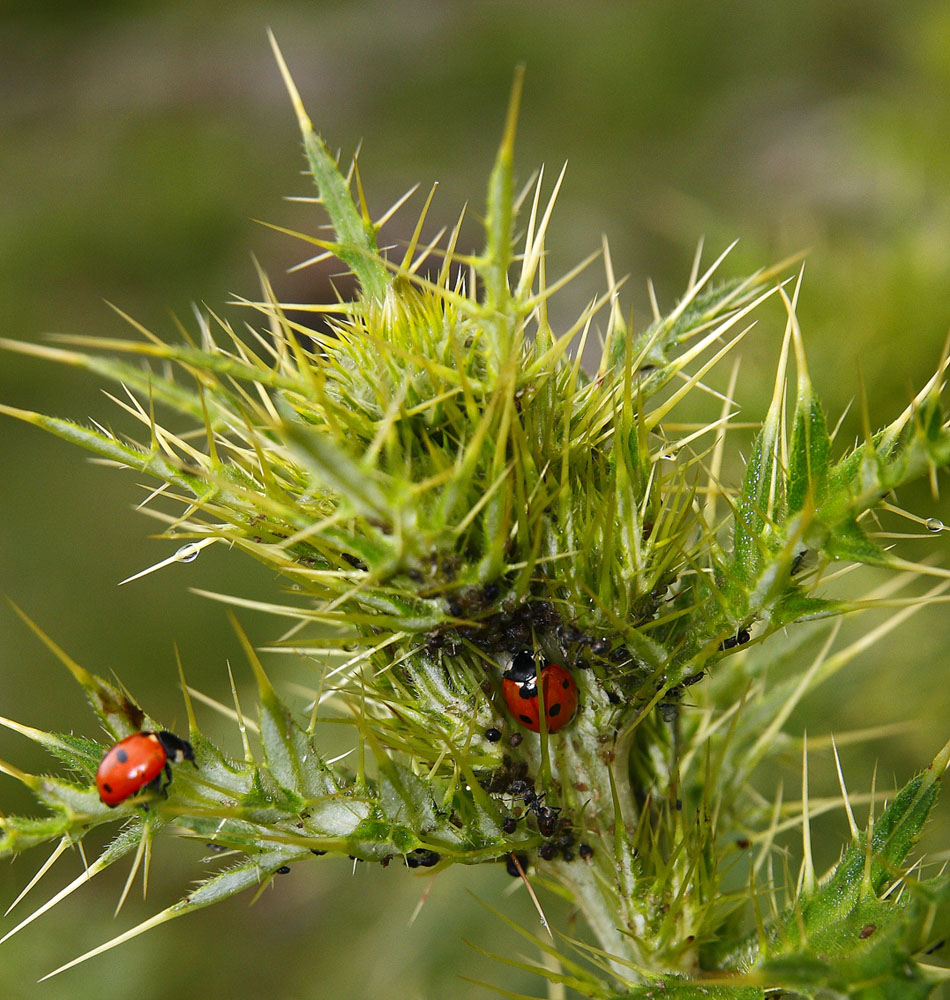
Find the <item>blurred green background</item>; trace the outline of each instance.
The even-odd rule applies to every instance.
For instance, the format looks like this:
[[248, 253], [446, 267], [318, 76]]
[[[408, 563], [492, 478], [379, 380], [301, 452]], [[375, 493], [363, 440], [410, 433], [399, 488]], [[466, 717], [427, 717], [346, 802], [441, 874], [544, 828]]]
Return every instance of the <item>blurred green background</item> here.
[[[281, 199], [308, 193], [295, 124], [264, 33], [273, 27], [318, 130], [347, 158], [362, 139], [361, 168], [371, 209], [378, 215], [413, 183], [439, 181], [429, 233], [470, 204], [461, 249], [480, 246], [477, 223], [515, 64], [528, 64], [516, 162], [523, 180], [543, 162], [550, 177], [570, 161], [549, 244], [552, 276], [595, 249], [606, 232], [637, 323], [648, 321], [647, 276], [667, 310], [684, 287], [696, 243], [704, 236], [707, 261], [740, 238], [722, 274], [739, 275], [800, 250], [809, 250], [800, 314], [817, 388], [834, 420], [865, 381], [874, 425], [891, 420], [934, 369], [950, 317], [950, 9], [946, 2], [600, 2], [232, 2], [4, 2], [0, 11], [0, 335], [31, 340], [50, 332], [126, 335], [106, 299], [164, 335], [199, 302], [218, 310], [232, 293], [255, 296], [254, 253], [287, 301], [327, 296], [332, 269], [286, 273], [307, 249], [251, 219], [312, 231], [321, 220], [313, 207]], [[199, 850], [174, 851], [160, 844], [148, 902], [132, 896], [117, 921], [111, 917], [126, 871], [106, 875], [2, 946], [0, 995], [20, 997], [369, 997], [482, 996], [461, 974], [540, 994], [541, 982], [490, 963], [461, 941], [516, 955], [523, 944], [474, 902], [467, 888], [532, 927], [537, 920], [504, 873], [484, 870], [440, 874], [416, 924], [408, 921], [429, 879], [335, 862], [297, 867], [249, 909], [241, 899], [165, 927], [39, 987], [36, 978], [160, 908], [203, 871]], [[189, 585], [257, 597], [274, 594], [269, 574], [216, 550], [119, 590], [116, 581], [170, 554], [170, 545], [147, 538], [158, 526], [131, 509], [146, 495], [132, 477], [95, 467], [66, 444], [6, 420], [0, 428], [0, 587], [89, 670], [116, 673], [156, 715], [181, 726], [172, 643], [178, 642], [191, 684], [227, 699], [226, 660], [241, 674], [244, 662], [220, 606], [189, 594]], [[865, 790], [878, 760], [882, 784], [906, 780], [948, 737], [946, 613], [933, 608], [858, 660], [796, 715], [793, 728], [819, 733], [900, 721], [912, 724], [907, 733], [842, 752], [850, 785]], [[95, 721], [57, 664], [5, 605], [0, 606], [0, 713], [39, 727], [96, 732]], [[0, 359], [0, 400], [61, 415], [112, 420], [114, 407], [91, 380], [7, 354]], [[762, 415], [783, 320], [773, 309], [744, 350], [742, 397], [751, 420]], [[562, 295], [552, 315], [562, 326], [602, 285], [594, 267]], [[10, 903], [45, 856], [40, 851], [0, 870], [0, 903]], [[48, 765], [24, 740], [0, 730], [0, 757], [37, 771]], [[949, 516], [922, 488], [899, 499], [923, 516]], [[36, 902], [82, 871], [78, 855], [59, 864]], [[15, 782], [1, 778], [0, 806], [7, 813], [31, 808]], [[840, 815], [828, 822], [824, 863], [832, 863], [847, 827]], [[392, 241], [408, 237], [422, 194], [384, 232]], [[244, 624], [259, 643], [274, 637], [280, 624], [246, 613]], [[821, 752], [812, 757], [813, 784], [832, 790], [832, 760]], [[914, 554], [946, 558], [947, 534], [929, 537]], [[235, 734], [206, 711], [202, 720], [236, 750]], [[841, 431], [846, 441], [861, 431], [857, 406]], [[852, 637], [870, 626], [871, 618], [849, 624]], [[943, 820], [933, 841], [947, 844]]]

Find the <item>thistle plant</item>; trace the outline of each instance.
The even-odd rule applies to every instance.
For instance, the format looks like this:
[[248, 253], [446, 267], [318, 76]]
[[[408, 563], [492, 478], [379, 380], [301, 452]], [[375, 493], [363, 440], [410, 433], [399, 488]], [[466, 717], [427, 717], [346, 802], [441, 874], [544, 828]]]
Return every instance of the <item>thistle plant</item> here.
[[[909, 517], [926, 536], [926, 520], [895, 506], [895, 490], [947, 468], [950, 434], [939, 400], [947, 358], [899, 416], [849, 449], [838, 444], [813, 391], [795, 309], [801, 281], [791, 262], [741, 278], [721, 279], [728, 251], [704, 268], [698, 254], [686, 291], [673, 310], [638, 330], [625, 316], [607, 248], [556, 280], [546, 273], [545, 241], [561, 179], [515, 188], [513, 156], [521, 77], [517, 77], [488, 191], [483, 252], [460, 251], [459, 228], [423, 244], [428, 198], [405, 250], [379, 250], [380, 221], [370, 217], [356, 163], [345, 175], [314, 129], [275, 44], [330, 235], [288, 234], [341, 261], [359, 283], [356, 298], [311, 306], [281, 303], [262, 273], [260, 298], [241, 300], [243, 325], [211, 313], [165, 340], [130, 318], [136, 339], [59, 338], [59, 347], [3, 341], [5, 347], [90, 371], [121, 386], [113, 401], [142, 428], [140, 438], [4, 405], [0, 410], [156, 480], [146, 508], [180, 547], [170, 563], [216, 543], [268, 565], [286, 585], [268, 604], [233, 595], [206, 595], [238, 607], [255, 606], [293, 623], [266, 651], [306, 658], [314, 671], [309, 714], [296, 714], [235, 619], [259, 693], [256, 712], [233, 702], [244, 756], [233, 758], [204, 735], [179, 663], [194, 762], [176, 763], [167, 789], [146, 788], [113, 809], [100, 801], [94, 775], [107, 747], [132, 733], [165, 729], [127, 691], [87, 671], [30, 622], [84, 688], [106, 738], [49, 733], [6, 718], [0, 722], [44, 746], [70, 774], [39, 777], [2, 763], [46, 808], [45, 816], [0, 818], [0, 853], [9, 857], [52, 841], [54, 860], [103, 824], [119, 830], [83, 875], [7, 933], [7, 937], [120, 859], [132, 860], [127, 890], [159, 835], [186, 834], [224, 850], [220, 870], [165, 910], [56, 971], [66, 969], [167, 920], [266, 884], [286, 866], [344, 857], [411, 868], [503, 863], [543, 903], [546, 888], [567, 896], [591, 932], [580, 939], [550, 926], [511, 928], [543, 953], [535, 972], [586, 997], [927, 997], [944, 976], [928, 956], [946, 932], [950, 881], [911, 856], [950, 757], [950, 743], [896, 793], [849, 796], [842, 771], [840, 801], [809, 800], [807, 743], [785, 729], [799, 700], [924, 606], [943, 599], [947, 571], [911, 561], [882, 543], [882, 521]], [[737, 483], [723, 473], [740, 457], [736, 353], [767, 299], [785, 308], [773, 394]], [[548, 300], [599, 255], [607, 287], [566, 330], [549, 324]], [[811, 816], [838, 807], [848, 829], [839, 863], [820, 877], [811, 858]], [[766, 799], [751, 782], [770, 762], [794, 749], [802, 755], [802, 793]], [[891, 583], [860, 599], [831, 596], [835, 577], [856, 563], [892, 570]], [[838, 640], [841, 617], [874, 607], [894, 609], [887, 621], [849, 645]], [[332, 761], [320, 744], [326, 721], [350, 729], [353, 754]], [[795, 872], [782, 836], [800, 830], [801, 864]], [[682, 419], [684, 403], [713, 410], [705, 421]], [[928, 575], [937, 583], [920, 595], [913, 584]], [[723, 371], [725, 391], [706, 385]], [[817, 650], [804, 643], [824, 628]], [[314, 325], [294, 319], [309, 307]]]

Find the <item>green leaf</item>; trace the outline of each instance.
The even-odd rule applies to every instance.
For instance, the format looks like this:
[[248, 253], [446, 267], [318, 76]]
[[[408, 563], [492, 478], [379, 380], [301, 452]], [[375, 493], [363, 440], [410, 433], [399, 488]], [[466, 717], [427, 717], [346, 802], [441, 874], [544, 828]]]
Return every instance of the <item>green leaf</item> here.
[[849, 519], [834, 526], [823, 547], [826, 554], [833, 559], [860, 562], [869, 565], [886, 566], [891, 564], [886, 552], [869, 539], [859, 524], [853, 519]]
[[[513, 192], [512, 188], [514, 143], [525, 68], [521, 65], [516, 72], [509, 103], [503, 136], [490, 177], [486, 216], [487, 244], [483, 266], [488, 306], [495, 310], [504, 310], [510, 295], [508, 288], [508, 270], [512, 257]], [[508, 351], [499, 343], [497, 362], [499, 366], [507, 359]], [[507, 320], [500, 316], [498, 322], [504, 324]]]
[[814, 505], [821, 502], [830, 465], [831, 441], [821, 404], [810, 394], [810, 384], [807, 392], [800, 391], [794, 418], [789, 449], [789, 466], [787, 488], [788, 514], [794, 514], [802, 510], [808, 498], [812, 496]]
[[393, 507], [372, 471], [355, 460], [323, 431], [300, 421], [286, 405], [279, 405], [287, 421], [281, 426], [281, 435], [289, 444], [294, 455], [320, 487], [333, 491], [342, 507], [350, 512], [381, 522], [390, 530], [395, 519]]
[[767, 421], [755, 441], [742, 486], [735, 503], [732, 571], [740, 581], [749, 584], [757, 578], [764, 564], [766, 552], [763, 537], [767, 525], [766, 514], [769, 510], [774, 478], [777, 473], [776, 455], [775, 450], [777, 428]]
[[848, 610], [848, 606], [843, 602], [811, 596], [796, 590], [791, 590], [782, 595], [773, 606], [771, 614], [771, 625], [776, 628], [798, 621], [812, 620], [830, 617], [844, 613]]
[[128, 466], [185, 489], [195, 496], [200, 496], [208, 492], [208, 487], [202, 478], [184, 472], [180, 464], [170, 461], [157, 449], [148, 449], [122, 444], [115, 437], [97, 430], [92, 430], [70, 421], [0, 404], [0, 412], [41, 428], [71, 443], [124, 466]]
[[304, 123], [302, 130], [304, 145], [312, 176], [338, 237], [335, 253], [352, 271], [359, 281], [364, 299], [382, 301], [391, 280], [389, 273], [379, 257], [375, 228], [370, 221], [362, 218], [351, 197], [347, 183], [321, 137]]
[[278, 696], [266, 675], [256, 653], [246, 635], [232, 616], [232, 621], [257, 679], [260, 698], [260, 735], [269, 771], [284, 790], [306, 799], [320, 798], [336, 791], [338, 787], [331, 771], [317, 750], [310, 735], [301, 728]]
[[0, 859], [11, 858], [43, 843], [71, 832], [72, 820], [63, 813], [58, 813], [40, 818], [13, 816], [0, 816]]
[[408, 826], [420, 836], [436, 826], [436, 804], [433, 798], [431, 784], [413, 773], [410, 769], [387, 757], [378, 757], [377, 761], [380, 771], [380, 804], [385, 815], [393, 822]]
[[[105, 358], [82, 351], [69, 351], [48, 346], [0, 338], [0, 348], [38, 357], [81, 368], [139, 392], [143, 398], [151, 398], [195, 419], [202, 419], [201, 399], [196, 391], [183, 388], [171, 379], [163, 377], [140, 364], [129, 364], [110, 358]], [[116, 341], [113, 349], [122, 350], [124, 342]]]
[[[935, 803], [939, 777], [947, 766], [950, 744], [946, 745], [929, 769], [907, 783], [873, 826], [870, 838], [860, 835], [853, 840], [833, 872], [815, 891], [802, 897], [777, 923], [767, 930], [764, 954], [752, 968], [769, 982], [808, 989], [833, 989], [862, 1000], [916, 999], [928, 996], [933, 986], [914, 957], [947, 928], [950, 877], [944, 875], [929, 882], [918, 882], [908, 875], [904, 863]], [[894, 890], [900, 881], [905, 882], [900, 892]]]
[[346, 180], [322, 139], [314, 130], [273, 34], [269, 32], [272, 47], [297, 116], [310, 169], [320, 197], [338, 237], [337, 256], [349, 266], [359, 281], [364, 299], [382, 301], [391, 280], [389, 273], [380, 257], [376, 242], [376, 230], [370, 220], [362, 215], [354, 203]]
[[682, 983], [664, 978], [658, 986], [635, 987], [632, 991], [612, 997], [611, 1000], [762, 1000], [765, 996], [765, 991], [761, 987], [740, 985], [723, 985], [716, 983]]

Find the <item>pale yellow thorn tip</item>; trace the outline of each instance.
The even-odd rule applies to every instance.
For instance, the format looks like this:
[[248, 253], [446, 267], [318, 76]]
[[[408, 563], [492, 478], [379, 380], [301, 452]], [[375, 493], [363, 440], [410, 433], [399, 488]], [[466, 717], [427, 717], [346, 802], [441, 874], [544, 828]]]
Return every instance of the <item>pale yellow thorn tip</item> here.
[[938, 779], [950, 766], [950, 740], [940, 750], [931, 765], [931, 768]]
[[302, 133], [313, 132], [313, 126], [305, 110], [301, 99], [272, 30], [268, 28], [267, 33], [276, 60], [296, 114]]
[[137, 580], [167, 566], [177, 563], [187, 563], [193, 561], [202, 549], [216, 542], [218, 538], [206, 538], [198, 541], [186, 543], [171, 556], [156, 563], [149, 567], [130, 576], [119, 582], [118, 586]]
[[525, 73], [525, 66], [522, 62], [516, 67], [506, 118], [505, 127], [500, 151], [503, 157], [510, 160], [513, 154]]

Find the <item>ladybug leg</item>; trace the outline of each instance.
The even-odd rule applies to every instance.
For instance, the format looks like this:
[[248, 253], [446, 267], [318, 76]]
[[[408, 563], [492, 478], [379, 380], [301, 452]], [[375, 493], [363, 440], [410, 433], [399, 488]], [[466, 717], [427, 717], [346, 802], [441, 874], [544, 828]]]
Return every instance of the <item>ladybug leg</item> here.
[[[158, 776], [146, 785], [145, 789], [160, 795], [167, 799], [167, 790], [171, 782], [172, 775], [170, 766], [168, 761]], [[143, 809], [148, 810], [149, 806], [148, 801], [142, 804]]]
[[[172, 773], [170, 764], [167, 760], [161, 775], [156, 780], [158, 783], [158, 790], [166, 800], [168, 796], [167, 790], [172, 780]], [[164, 781], [161, 780], [164, 776]]]

